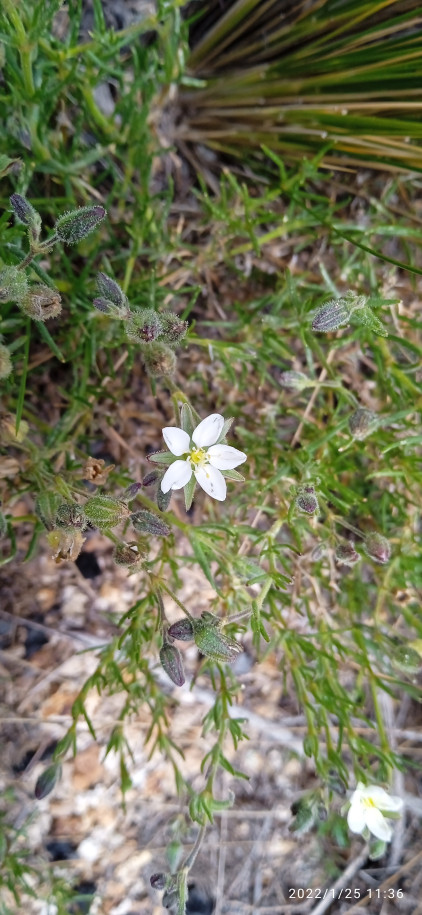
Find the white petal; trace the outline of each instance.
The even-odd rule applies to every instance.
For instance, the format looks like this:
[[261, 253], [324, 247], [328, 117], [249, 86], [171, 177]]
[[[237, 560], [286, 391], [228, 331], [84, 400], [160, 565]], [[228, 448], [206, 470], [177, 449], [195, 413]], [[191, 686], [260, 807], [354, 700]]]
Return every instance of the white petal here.
[[206, 466], [200, 467], [194, 472], [197, 481], [207, 494], [220, 501], [224, 501], [226, 497], [226, 483], [224, 478], [220, 471], [208, 464]]
[[178, 456], [188, 452], [190, 447], [190, 439], [188, 434], [183, 430], [177, 427], [165, 427], [162, 431], [165, 442], [170, 451], [175, 455]]
[[366, 809], [366, 824], [371, 833], [377, 838], [384, 841], [389, 842], [392, 836], [392, 830], [380, 811], [374, 807]]
[[197, 447], [206, 447], [215, 444], [220, 434], [224, 424], [224, 417], [219, 414], [211, 414], [199, 423], [192, 435], [192, 439]]
[[243, 462], [247, 459], [247, 455], [235, 448], [224, 444], [214, 444], [208, 450], [208, 455], [211, 465], [221, 470], [233, 469]]
[[360, 803], [352, 803], [347, 816], [347, 822], [350, 830], [355, 833], [362, 833], [364, 829], [366, 824], [366, 820], [364, 810]]
[[187, 461], [177, 460], [169, 466], [163, 477], [161, 484], [161, 489], [163, 493], [167, 493], [170, 490], [175, 490], [183, 488], [189, 481], [192, 475], [192, 469], [190, 465]]
[[376, 807], [382, 811], [398, 812], [403, 808], [403, 800], [399, 797], [390, 795], [382, 788], [378, 786], [370, 786], [366, 791], [366, 796], [372, 799]]

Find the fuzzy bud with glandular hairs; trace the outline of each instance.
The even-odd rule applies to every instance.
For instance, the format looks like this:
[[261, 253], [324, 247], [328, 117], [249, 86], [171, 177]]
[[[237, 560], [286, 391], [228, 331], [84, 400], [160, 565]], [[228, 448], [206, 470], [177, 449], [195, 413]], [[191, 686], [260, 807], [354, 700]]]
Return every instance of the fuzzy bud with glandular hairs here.
[[0, 302], [5, 302], [15, 301], [19, 303], [24, 299], [28, 289], [28, 281], [25, 273], [14, 266], [5, 266], [0, 272]]
[[127, 320], [131, 314], [127, 297], [123, 292], [117, 282], [105, 274], [101, 272], [97, 276], [97, 287], [100, 293], [100, 297], [94, 299], [93, 304], [99, 311], [110, 316], [123, 320]]
[[164, 375], [173, 375], [176, 368], [176, 357], [173, 351], [166, 344], [158, 342], [143, 350], [142, 355], [147, 373], [152, 377], [158, 377]]
[[156, 483], [160, 478], [160, 474], [157, 470], [153, 470], [146, 475], [143, 480], [142, 483], [144, 487], [148, 487]]
[[12, 370], [12, 362], [11, 358], [10, 353], [7, 347], [0, 343], [0, 380], [7, 378], [11, 374]]
[[313, 486], [304, 486], [297, 496], [295, 502], [297, 509], [302, 512], [308, 514], [315, 514], [319, 509], [319, 504]]
[[31, 236], [34, 241], [38, 240], [41, 229], [41, 217], [37, 210], [32, 206], [26, 198], [19, 194], [16, 193], [10, 196], [10, 201], [17, 219], [29, 228]]
[[181, 686], [185, 683], [185, 678], [182, 657], [178, 648], [169, 642], [166, 641], [163, 645], [159, 654], [161, 665], [166, 673], [175, 685]]
[[106, 529], [114, 527], [124, 519], [128, 518], [130, 514], [130, 510], [124, 502], [117, 500], [105, 495], [95, 495], [84, 504], [84, 509], [87, 520], [92, 524], [100, 529]]
[[141, 482], [133, 482], [126, 488], [121, 497], [122, 501], [129, 503], [134, 500], [142, 489], [144, 484]]
[[162, 873], [157, 873], [150, 876], [150, 884], [152, 888], [160, 890], [165, 888], [168, 878], [166, 874]]
[[125, 327], [125, 331], [129, 339], [138, 343], [150, 344], [158, 338], [161, 334], [161, 323], [160, 316], [151, 308], [131, 310], [129, 319]]
[[161, 330], [162, 337], [167, 344], [171, 346], [175, 346], [181, 342], [186, 335], [188, 328], [188, 323], [175, 314], [170, 312], [164, 312], [160, 314]]
[[171, 624], [168, 630], [168, 634], [174, 639], [184, 641], [192, 641], [194, 637], [194, 631], [192, 623], [189, 619], [183, 618]]
[[67, 244], [75, 244], [90, 234], [106, 216], [106, 210], [101, 206], [87, 206], [65, 214], [58, 219], [55, 225], [55, 234], [59, 240]]
[[87, 520], [83, 508], [76, 503], [69, 503], [65, 502], [58, 506], [55, 520], [57, 527], [66, 530], [84, 530], [87, 525]]
[[349, 417], [349, 427], [352, 437], [358, 440], [363, 440], [375, 430], [378, 424], [378, 418], [376, 414], [365, 408], [359, 408]]
[[243, 649], [235, 640], [230, 638], [222, 633], [219, 619], [209, 612], [204, 610], [200, 618], [192, 621], [194, 632], [194, 640], [200, 652], [212, 660], [232, 663]]
[[354, 311], [365, 306], [366, 300], [366, 296], [357, 296], [354, 292], [349, 292], [346, 296], [338, 299], [332, 300], [322, 306], [315, 316], [312, 322], [312, 330], [320, 332], [329, 332], [334, 331], [350, 323], [350, 318]]
[[309, 387], [313, 384], [305, 374], [301, 372], [292, 370], [293, 371], [286, 371], [281, 373], [279, 377], [280, 384], [284, 387], [299, 391], [301, 391]]
[[29, 288], [24, 297], [18, 303], [22, 312], [36, 321], [44, 322], [49, 319], [57, 317], [62, 312], [61, 297], [57, 289], [53, 289], [43, 284], [34, 284]]
[[350, 541], [338, 545], [335, 551], [335, 557], [336, 561], [340, 563], [345, 565], [352, 566], [356, 564], [361, 558], [360, 556], [354, 548], [354, 543]]
[[368, 556], [373, 560], [381, 564], [386, 564], [389, 560], [391, 556], [391, 546], [388, 540], [382, 535], [376, 532], [373, 532], [366, 536], [364, 543], [364, 548]]
[[44, 770], [37, 780], [34, 793], [37, 800], [39, 800], [49, 795], [54, 788], [61, 775], [61, 765], [58, 763], [54, 763]]
[[160, 518], [147, 510], [141, 510], [131, 515], [131, 521], [134, 528], [141, 533], [148, 533], [154, 536], [168, 536], [170, 533], [170, 527]]

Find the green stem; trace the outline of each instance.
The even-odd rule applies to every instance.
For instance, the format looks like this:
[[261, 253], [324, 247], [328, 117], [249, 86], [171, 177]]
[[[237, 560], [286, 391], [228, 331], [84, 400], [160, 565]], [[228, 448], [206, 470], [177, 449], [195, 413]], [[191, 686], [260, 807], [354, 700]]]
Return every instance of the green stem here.
[[32, 65], [32, 47], [28, 44], [26, 31], [18, 12], [12, 2], [12, 0], [3, 0], [3, 6], [9, 19], [16, 33], [16, 46], [18, 49], [21, 61], [22, 71], [24, 84], [27, 96], [31, 99], [35, 93], [35, 88], [33, 80]]

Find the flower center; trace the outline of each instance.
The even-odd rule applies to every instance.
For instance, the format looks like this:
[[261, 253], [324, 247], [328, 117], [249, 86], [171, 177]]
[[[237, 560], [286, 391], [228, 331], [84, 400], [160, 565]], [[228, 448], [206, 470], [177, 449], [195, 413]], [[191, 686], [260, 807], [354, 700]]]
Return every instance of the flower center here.
[[205, 449], [201, 448], [194, 447], [190, 452], [188, 458], [194, 470], [200, 467], [209, 462], [209, 458]]
[[367, 798], [363, 799], [363, 803], [365, 807], [373, 808], [377, 807], [376, 806], [372, 798], [368, 797], [370, 798]]

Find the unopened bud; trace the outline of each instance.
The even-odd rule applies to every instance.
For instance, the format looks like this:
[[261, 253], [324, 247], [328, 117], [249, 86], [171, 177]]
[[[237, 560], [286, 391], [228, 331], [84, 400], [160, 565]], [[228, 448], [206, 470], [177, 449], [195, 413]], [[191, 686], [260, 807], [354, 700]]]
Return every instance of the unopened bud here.
[[207, 611], [204, 611], [199, 619], [193, 622], [194, 634], [194, 640], [200, 652], [211, 659], [217, 661], [222, 661], [233, 662], [237, 656], [243, 649], [235, 640], [222, 634], [218, 618]]
[[18, 219], [21, 222], [30, 228], [32, 237], [38, 240], [41, 228], [41, 217], [37, 210], [32, 206], [26, 198], [19, 194], [16, 193], [10, 196], [10, 202], [13, 208], [15, 215]]
[[57, 507], [56, 522], [57, 527], [67, 530], [84, 530], [87, 525], [87, 520], [83, 508], [76, 503], [63, 503]]
[[84, 509], [87, 520], [98, 528], [102, 529], [112, 528], [129, 516], [130, 510], [124, 502], [116, 500], [106, 495], [93, 495], [85, 504]]
[[129, 503], [134, 500], [142, 489], [144, 484], [141, 482], [134, 482], [128, 486], [125, 490], [121, 497], [122, 501]]
[[361, 557], [354, 548], [354, 544], [351, 540], [350, 542], [344, 543], [338, 545], [335, 551], [335, 559], [340, 563], [346, 565], [352, 566], [359, 561]]
[[135, 546], [123, 543], [116, 545], [114, 550], [113, 557], [114, 560], [117, 564], [131, 569], [131, 571], [136, 571], [142, 567], [143, 557]]
[[121, 307], [127, 305], [127, 298], [121, 289], [117, 282], [116, 282], [105, 274], [101, 272], [97, 275], [97, 286], [100, 293], [104, 298], [116, 306]]
[[148, 308], [142, 309], [132, 310], [130, 318], [125, 327], [126, 334], [132, 341], [150, 344], [161, 335], [161, 323], [160, 316], [153, 309]]
[[6, 266], [0, 272], [0, 302], [6, 302], [15, 301], [20, 302], [26, 295], [28, 288], [28, 280], [24, 271], [20, 271], [16, 266]]
[[368, 556], [376, 562], [383, 564], [387, 563], [391, 556], [391, 546], [388, 540], [383, 536], [377, 532], [373, 532], [366, 536], [364, 543], [365, 550]]
[[165, 888], [167, 881], [167, 875], [163, 873], [157, 873], [150, 876], [150, 884], [152, 888], [160, 890]]
[[345, 297], [330, 301], [321, 307], [315, 316], [312, 322], [312, 330], [322, 332], [327, 332], [334, 331], [345, 325], [349, 324], [350, 318], [353, 312], [359, 308], [363, 308], [366, 302], [365, 296], [357, 296], [353, 293], [348, 293]]
[[183, 320], [177, 315], [170, 312], [165, 312], [160, 314], [160, 318], [162, 330], [162, 335], [166, 343], [174, 346], [181, 342], [186, 335], [188, 328], [188, 322]]
[[57, 289], [53, 289], [43, 284], [35, 284], [28, 289], [24, 298], [18, 304], [21, 310], [28, 316], [35, 320], [43, 322], [51, 318], [57, 317], [62, 312], [61, 297]]
[[12, 370], [12, 362], [11, 358], [10, 353], [7, 347], [0, 343], [0, 379], [5, 379], [11, 374]]
[[150, 347], [143, 350], [142, 355], [147, 373], [152, 377], [158, 377], [162, 375], [172, 375], [175, 371], [177, 362], [175, 354], [166, 344], [160, 343], [153, 343]]
[[108, 300], [98, 297], [93, 300], [93, 305], [96, 309], [105, 314], [112, 314], [114, 311], [114, 307], [112, 303]]
[[148, 533], [154, 536], [168, 536], [170, 533], [170, 528], [163, 520], [147, 510], [141, 510], [131, 515], [131, 520], [134, 528], [139, 532], [144, 533]]
[[69, 244], [75, 244], [90, 234], [106, 216], [106, 210], [101, 206], [87, 206], [65, 214], [56, 221], [55, 228], [55, 232], [60, 241]]
[[312, 386], [312, 381], [302, 372], [292, 370], [283, 372], [279, 375], [280, 384], [285, 387], [300, 391]]
[[34, 792], [37, 800], [39, 800], [47, 796], [54, 788], [61, 775], [61, 764], [55, 763], [44, 770], [39, 777], [36, 783]]
[[184, 618], [175, 622], [170, 626], [168, 630], [168, 634], [173, 638], [182, 641], [192, 641], [194, 637], [194, 630], [191, 621], [188, 619]]
[[144, 477], [144, 478], [142, 482], [144, 487], [148, 487], [152, 485], [158, 481], [160, 477], [160, 473], [158, 471], [154, 470], [150, 472]]
[[297, 509], [302, 512], [309, 514], [315, 514], [319, 509], [319, 504], [313, 486], [305, 486], [297, 496], [295, 502]]
[[175, 685], [181, 686], [185, 683], [185, 678], [182, 659], [179, 649], [175, 646], [167, 642], [165, 642], [160, 651], [159, 655], [161, 664], [164, 670]]
[[353, 438], [360, 440], [364, 439], [374, 431], [378, 424], [378, 418], [376, 414], [365, 408], [359, 408], [349, 417], [349, 428]]

